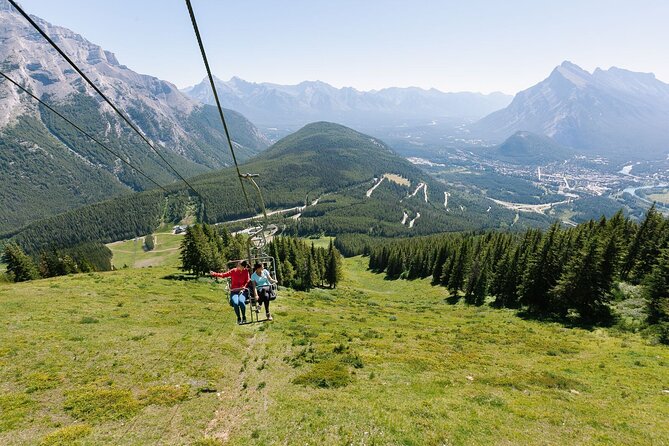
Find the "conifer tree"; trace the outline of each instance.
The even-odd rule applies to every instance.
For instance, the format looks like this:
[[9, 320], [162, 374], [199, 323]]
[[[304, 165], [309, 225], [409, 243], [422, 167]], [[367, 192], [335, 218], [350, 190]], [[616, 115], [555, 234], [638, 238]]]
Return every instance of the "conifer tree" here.
[[313, 259], [311, 253], [307, 253], [305, 257], [304, 267], [301, 272], [300, 277], [301, 281], [301, 289], [305, 291], [309, 291], [314, 287], [316, 279]]
[[12, 281], [19, 282], [33, 280], [39, 278], [39, 272], [34, 262], [29, 256], [25, 254], [21, 247], [14, 243], [8, 243], [5, 247], [2, 260], [6, 265], [7, 272]]
[[293, 266], [288, 260], [284, 260], [281, 264], [282, 275], [283, 285], [287, 287], [293, 287], [294, 285], [295, 271]]
[[572, 256], [563, 274], [551, 292], [554, 297], [554, 301], [551, 310], [557, 313], [561, 316], [565, 316], [568, 309], [575, 307], [583, 321], [594, 322], [608, 299], [610, 289], [606, 289], [603, 285], [601, 270], [602, 257], [597, 238], [591, 237], [577, 255]]
[[648, 211], [644, 220], [635, 235], [629, 247], [627, 255], [625, 259], [622, 271], [622, 278], [637, 283], [651, 270], [655, 259], [659, 253], [659, 230], [663, 223], [663, 218], [653, 205]]
[[442, 286], [447, 287], [450, 280], [451, 275], [455, 267], [458, 257], [458, 251], [456, 247], [452, 252], [448, 260], [444, 264], [441, 273], [439, 277], [439, 282]]
[[151, 251], [154, 249], [155, 245], [155, 240], [153, 235], [151, 234], [150, 234], [144, 237], [144, 250], [147, 251]]
[[342, 273], [341, 256], [338, 251], [333, 245], [332, 241], [330, 241], [328, 252], [328, 258], [326, 276], [326, 280], [331, 288], [336, 288], [336, 286], [340, 281], [342, 277]]
[[458, 291], [463, 288], [467, 270], [469, 258], [469, 243], [466, 241], [461, 244], [457, 258], [454, 263], [450, 276], [447, 288], [452, 295], [456, 295]]
[[556, 222], [544, 236], [537, 252], [532, 255], [524, 272], [523, 277], [518, 290], [519, 299], [522, 304], [526, 305], [531, 313], [537, 313], [546, 314], [552, 311], [550, 300], [549, 293], [559, 277], [560, 262], [564, 261], [557, 256], [557, 239], [559, 232], [559, 226]]
[[[645, 288], [645, 296], [647, 301], [648, 315], [648, 321], [650, 324], [665, 323], [669, 323], [669, 248], [665, 248], [659, 258], [651, 273], [647, 276], [644, 282]], [[666, 334], [669, 335], [669, 330]], [[669, 343], [669, 336], [667, 341]]]

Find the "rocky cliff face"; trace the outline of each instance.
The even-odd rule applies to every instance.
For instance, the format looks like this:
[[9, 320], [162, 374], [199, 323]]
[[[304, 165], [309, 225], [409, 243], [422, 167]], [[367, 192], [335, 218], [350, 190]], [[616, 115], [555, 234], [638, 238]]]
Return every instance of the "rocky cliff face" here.
[[[153, 186], [146, 179], [122, 163], [3, 79], [0, 83], [0, 164], [0, 207], [9, 210], [0, 226], [13, 227], [30, 220], [131, 190], [142, 190]], [[229, 165], [231, 160], [221, 124], [213, 107], [200, 104], [185, 95], [172, 84], [152, 76], [140, 74], [121, 64], [115, 55], [72, 31], [32, 17], [91, 79], [153, 142], [182, 175], [188, 176]], [[160, 183], [168, 184], [175, 180], [172, 172], [122, 121], [39, 34], [13, 8], [6, 0], [0, 0], [0, 70], [44, 100]], [[228, 110], [227, 117], [239, 159], [244, 160], [266, 148], [269, 142], [257, 128], [239, 113]], [[45, 200], [44, 206], [36, 205], [47, 194], [58, 194], [58, 200]]]

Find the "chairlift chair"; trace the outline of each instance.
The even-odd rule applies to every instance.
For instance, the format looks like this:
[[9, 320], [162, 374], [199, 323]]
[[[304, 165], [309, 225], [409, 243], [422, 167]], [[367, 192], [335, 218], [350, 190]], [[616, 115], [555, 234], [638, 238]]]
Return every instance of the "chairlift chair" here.
[[[276, 262], [274, 257], [269, 255], [262, 254], [243, 259], [231, 260], [227, 263], [228, 269], [232, 269], [240, 262], [246, 260], [249, 264], [248, 268], [252, 268], [255, 263], [260, 263], [270, 272], [272, 277], [276, 280]], [[264, 322], [268, 319], [260, 319], [261, 305], [255, 297], [253, 290], [254, 285], [251, 283], [247, 289], [248, 291], [248, 304], [251, 310], [250, 313], [250, 323], [257, 322]], [[276, 284], [270, 284], [275, 293], [277, 292], [278, 288]], [[230, 288], [230, 279], [227, 279], [228, 291]]]

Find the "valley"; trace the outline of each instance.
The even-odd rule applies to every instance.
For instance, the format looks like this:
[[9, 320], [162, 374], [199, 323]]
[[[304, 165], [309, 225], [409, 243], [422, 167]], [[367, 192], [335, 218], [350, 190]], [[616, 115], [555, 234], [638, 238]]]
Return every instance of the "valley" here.
[[[460, 189], [483, 195], [495, 203], [520, 212], [535, 212], [570, 221], [580, 222], [603, 215], [610, 216], [622, 207], [632, 216], [641, 217], [646, 209], [655, 202], [658, 209], [665, 213], [669, 212], [662, 191], [669, 180], [666, 161], [645, 161], [621, 173], [618, 162], [600, 157], [575, 156], [571, 158], [544, 164], [517, 164], [495, 159], [486, 148], [436, 150], [429, 158], [410, 159], [417, 165], [439, 179]], [[658, 195], [637, 193], [637, 192], [659, 190]]]

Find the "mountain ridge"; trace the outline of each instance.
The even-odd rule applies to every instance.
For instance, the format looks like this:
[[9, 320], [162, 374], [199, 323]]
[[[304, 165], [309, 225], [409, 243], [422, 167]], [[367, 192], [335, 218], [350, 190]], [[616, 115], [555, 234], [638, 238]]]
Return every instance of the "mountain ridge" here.
[[651, 73], [637, 73], [615, 67], [604, 70], [599, 68], [590, 73], [570, 62], [566, 61], [553, 70], [546, 79], [516, 95], [509, 106], [486, 116], [470, 127], [473, 133], [500, 141], [520, 130], [528, 131], [550, 137], [561, 144], [588, 153], [594, 153], [607, 156], [621, 156], [633, 149], [637, 155], [647, 157], [663, 157], [669, 150], [669, 136], [666, 132], [666, 127], [669, 122], [669, 85], [659, 80]]
[[[347, 125], [378, 123], [401, 119], [429, 119], [446, 116], [479, 117], [507, 105], [511, 97], [498, 92], [487, 94], [468, 92], [448, 93], [433, 89], [391, 87], [378, 90], [361, 91], [351, 87], [338, 88], [321, 81], [303, 81], [294, 85], [283, 85], [269, 82], [255, 83], [233, 76], [228, 82], [215, 77], [215, 84], [223, 105], [238, 110], [258, 124], [267, 126], [278, 125], [301, 126], [314, 121], [335, 121]], [[214, 103], [209, 83], [207, 79], [200, 83], [182, 90], [191, 97], [203, 103]]]
[[[30, 221], [124, 193], [151, 188], [152, 184], [136, 171], [128, 167], [3, 79], [0, 83], [0, 205], [5, 211], [0, 218], [0, 232], [15, 229]], [[197, 103], [179, 91], [175, 85], [152, 76], [137, 73], [120, 63], [117, 57], [73, 31], [31, 16], [153, 143], [162, 154], [182, 175], [187, 177], [231, 164], [230, 153], [220, 150], [227, 143], [215, 108]], [[4, 0], [0, 0], [0, 69], [12, 78], [161, 184], [167, 185], [176, 180], [171, 169], [141, 141], [87, 85], [60, 55]], [[240, 159], [246, 159], [266, 147], [270, 142], [255, 126], [239, 113], [227, 110], [228, 121]]]

